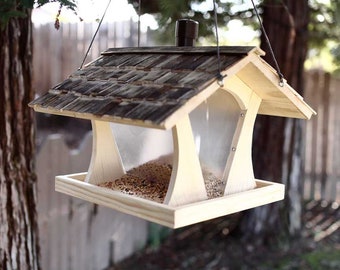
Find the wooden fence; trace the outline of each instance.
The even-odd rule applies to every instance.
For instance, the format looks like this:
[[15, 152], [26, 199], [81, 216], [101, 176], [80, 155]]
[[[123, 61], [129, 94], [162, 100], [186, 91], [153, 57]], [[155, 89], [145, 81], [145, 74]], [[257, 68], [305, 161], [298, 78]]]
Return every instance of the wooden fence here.
[[38, 204], [37, 208], [41, 250], [41, 268], [50, 270], [73, 269], [93, 270], [98, 269], [106, 269], [114, 263], [130, 255], [145, 245], [148, 233], [148, 223], [141, 219], [120, 213], [111, 209], [99, 206], [54, 191], [54, 179], [56, 175], [87, 171], [92, 151], [92, 137], [89, 133], [82, 142], [79, 148], [71, 150], [66, 145], [63, 136], [58, 134], [46, 136], [39, 150], [37, 157], [38, 195]]
[[[52, 86], [62, 81], [80, 67], [92, 38], [98, 26], [96, 23], [86, 23], [62, 24], [60, 29], [56, 30], [53, 23], [35, 26], [33, 31], [34, 39], [34, 57], [33, 61], [34, 69], [34, 86], [38, 94], [44, 92]], [[136, 23], [131, 20], [121, 22], [103, 23], [93, 43], [92, 47], [86, 60], [85, 64], [100, 56], [100, 53], [111, 47], [122, 47], [137, 46], [138, 29]], [[140, 46], [152, 46], [151, 31], [146, 32], [142, 32], [140, 36]]]
[[306, 101], [317, 111], [318, 115], [306, 122], [306, 143], [305, 180], [305, 193], [304, 195], [306, 199], [323, 199], [329, 201], [340, 201], [340, 79], [332, 78], [330, 74], [319, 70], [306, 72], [306, 88], [304, 96]]
[[[99, 206], [58, 193], [54, 191], [54, 179], [56, 175], [87, 171], [90, 160], [92, 146], [91, 135], [85, 136], [80, 132], [87, 132], [88, 125], [83, 126], [83, 122], [69, 123], [69, 119], [62, 119], [63, 123], [72, 126], [72, 140], [80, 140], [85, 137], [81, 143], [79, 149], [70, 149], [65, 143], [70, 136], [69, 132], [57, 125], [54, 118], [39, 114], [37, 136], [38, 148], [37, 161], [38, 191], [38, 221], [40, 233], [41, 255], [41, 268], [53, 270], [66, 269], [104, 269], [131, 254], [146, 244], [148, 232], [148, 223], [143, 220], [117, 212], [111, 209]], [[34, 28], [34, 86], [38, 94], [45, 92], [52, 86], [62, 81], [79, 67], [83, 59], [97, 25], [93, 24], [62, 24], [60, 30], [55, 30], [52, 23]], [[101, 52], [110, 47], [124, 47], [137, 45], [136, 24], [131, 21], [103, 24], [86, 61], [88, 62], [99, 56]], [[144, 32], [141, 36], [141, 45], [146, 44], [149, 34]], [[52, 130], [65, 135], [51, 134]]]

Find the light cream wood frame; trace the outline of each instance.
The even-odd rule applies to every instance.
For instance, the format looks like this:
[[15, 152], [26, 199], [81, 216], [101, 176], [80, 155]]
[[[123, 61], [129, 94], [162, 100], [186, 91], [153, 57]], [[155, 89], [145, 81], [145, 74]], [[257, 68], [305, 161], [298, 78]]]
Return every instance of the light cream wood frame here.
[[256, 186], [253, 169], [252, 156], [252, 138], [255, 121], [259, 107], [261, 103], [261, 98], [254, 92], [235, 75], [231, 79], [227, 81], [227, 85], [224, 89], [233, 95], [241, 108], [239, 120], [233, 137], [232, 144], [223, 175], [222, 179], [226, 182], [224, 193], [226, 195], [252, 189]]
[[170, 181], [164, 203], [172, 206], [176, 206], [199, 201], [206, 200], [207, 198], [202, 171], [196, 150], [193, 136], [189, 117], [188, 115], [183, 117], [172, 129], [174, 145], [173, 167]]
[[[207, 198], [202, 171], [197, 153], [196, 152], [190, 121], [188, 116], [184, 116], [172, 129], [174, 146], [173, 161], [173, 168], [167, 193], [165, 198], [164, 203], [172, 206], [176, 206], [199, 201], [206, 200]], [[93, 136], [93, 145], [91, 161], [85, 180], [85, 182], [96, 185], [122, 177], [125, 173], [120, 154], [113, 134], [109, 122], [100, 121], [96, 120], [92, 120]]]
[[93, 139], [92, 154], [89, 168], [87, 176], [85, 182], [93, 184], [98, 184], [119, 178], [125, 174], [125, 172], [119, 152], [115, 139], [110, 126], [109, 122], [100, 121], [96, 120], [92, 120]]
[[[252, 133], [257, 112], [261, 102], [260, 98], [238, 79], [232, 79], [229, 83], [229, 88], [224, 89], [233, 95], [242, 109], [240, 112], [240, 116], [233, 139], [232, 144], [223, 176], [223, 179], [226, 183], [224, 195], [230, 194], [252, 189], [256, 187], [252, 164], [251, 154], [252, 144]], [[204, 183], [203, 175], [195, 145], [190, 122], [188, 115], [183, 115], [172, 129], [174, 147], [173, 160], [173, 168], [167, 192], [164, 203], [171, 206], [178, 206], [200, 201], [207, 200], [207, 195]], [[124, 169], [116, 142], [109, 123], [104, 121], [92, 120], [93, 132], [93, 149], [91, 161], [85, 182], [97, 185], [101, 183], [119, 178], [125, 174]]]
[[284, 198], [284, 185], [260, 180], [256, 180], [256, 188], [251, 190], [216, 198], [193, 203], [186, 204], [181, 206], [172, 206], [121, 193], [122, 192], [107, 189], [85, 182], [86, 173], [56, 176], [55, 189], [60, 192], [101, 205], [154, 222], [173, 228], [177, 228], [237, 212], [281, 200]]

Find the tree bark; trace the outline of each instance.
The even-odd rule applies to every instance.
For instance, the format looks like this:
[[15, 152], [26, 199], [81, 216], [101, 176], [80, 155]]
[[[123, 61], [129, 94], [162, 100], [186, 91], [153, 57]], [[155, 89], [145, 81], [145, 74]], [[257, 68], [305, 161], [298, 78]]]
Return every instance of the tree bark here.
[[0, 269], [39, 269], [39, 252], [36, 205], [36, 177], [34, 173], [34, 137], [33, 114], [27, 105], [33, 98], [33, 90], [31, 85], [32, 75], [32, 33], [31, 10], [22, 10], [26, 14], [26, 18], [12, 18], [4, 28], [0, 28], [0, 156]]
[[[282, 236], [298, 237], [300, 233], [301, 227], [301, 209], [303, 192], [303, 155], [304, 145], [302, 133], [302, 124], [301, 120], [281, 118], [277, 117], [259, 116], [255, 123], [253, 157], [255, 178], [281, 181], [285, 184], [286, 190], [285, 201], [271, 204], [247, 212], [240, 226], [242, 232], [246, 239], [250, 239], [261, 244], [265, 243]], [[303, 93], [303, 79], [304, 63], [307, 51], [309, 12], [308, 1], [284, 0], [285, 1], [268, 0], [263, 2], [263, 24], [265, 28], [281, 71], [289, 84], [301, 94]], [[261, 46], [266, 52], [265, 60], [275, 67], [274, 63], [263, 34], [261, 40]]]

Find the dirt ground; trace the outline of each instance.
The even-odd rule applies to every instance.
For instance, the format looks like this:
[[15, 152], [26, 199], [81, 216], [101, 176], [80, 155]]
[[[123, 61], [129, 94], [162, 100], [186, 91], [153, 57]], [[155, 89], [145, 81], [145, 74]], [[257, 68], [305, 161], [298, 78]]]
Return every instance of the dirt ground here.
[[[151, 225], [149, 245], [144, 249], [114, 266], [111, 270], [158, 269], [217, 269], [221, 270], [248, 269], [270, 270], [275, 269], [321, 269], [340, 269], [340, 212], [339, 205], [335, 203], [331, 204], [322, 202], [311, 202], [305, 206], [306, 210], [303, 218], [304, 226], [302, 239], [289, 242], [277, 241], [275, 245], [267, 246], [255, 246], [251, 243], [243, 241], [241, 236], [234, 229], [239, 219], [237, 215], [220, 218], [179, 229], [170, 231], [162, 227]], [[162, 240], [162, 234], [167, 235]]]

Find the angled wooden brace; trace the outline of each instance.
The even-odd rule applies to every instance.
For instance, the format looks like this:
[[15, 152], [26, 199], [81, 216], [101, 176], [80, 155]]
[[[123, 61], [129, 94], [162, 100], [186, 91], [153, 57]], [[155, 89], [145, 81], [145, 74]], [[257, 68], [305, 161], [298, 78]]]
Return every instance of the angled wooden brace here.
[[194, 202], [205, 200], [207, 199], [207, 195], [204, 183], [203, 175], [195, 145], [190, 122], [188, 114], [186, 115], [173, 127], [172, 131], [173, 133], [174, 147], [173, 168], [167, 194], [163, 203], [172, 206], [177, 206]]
[[86, 177], [85, 182], [97, 185], [101, 183], [116, 179], [122, 177], [125, 173], [125, 172], [119, 152], [115, 139], [110, 126], [110, 122], [100, 121], [96, 120], [92, 120], [93, 138], [93, 144], [91, 160], [89, 167], [88, 173]]

